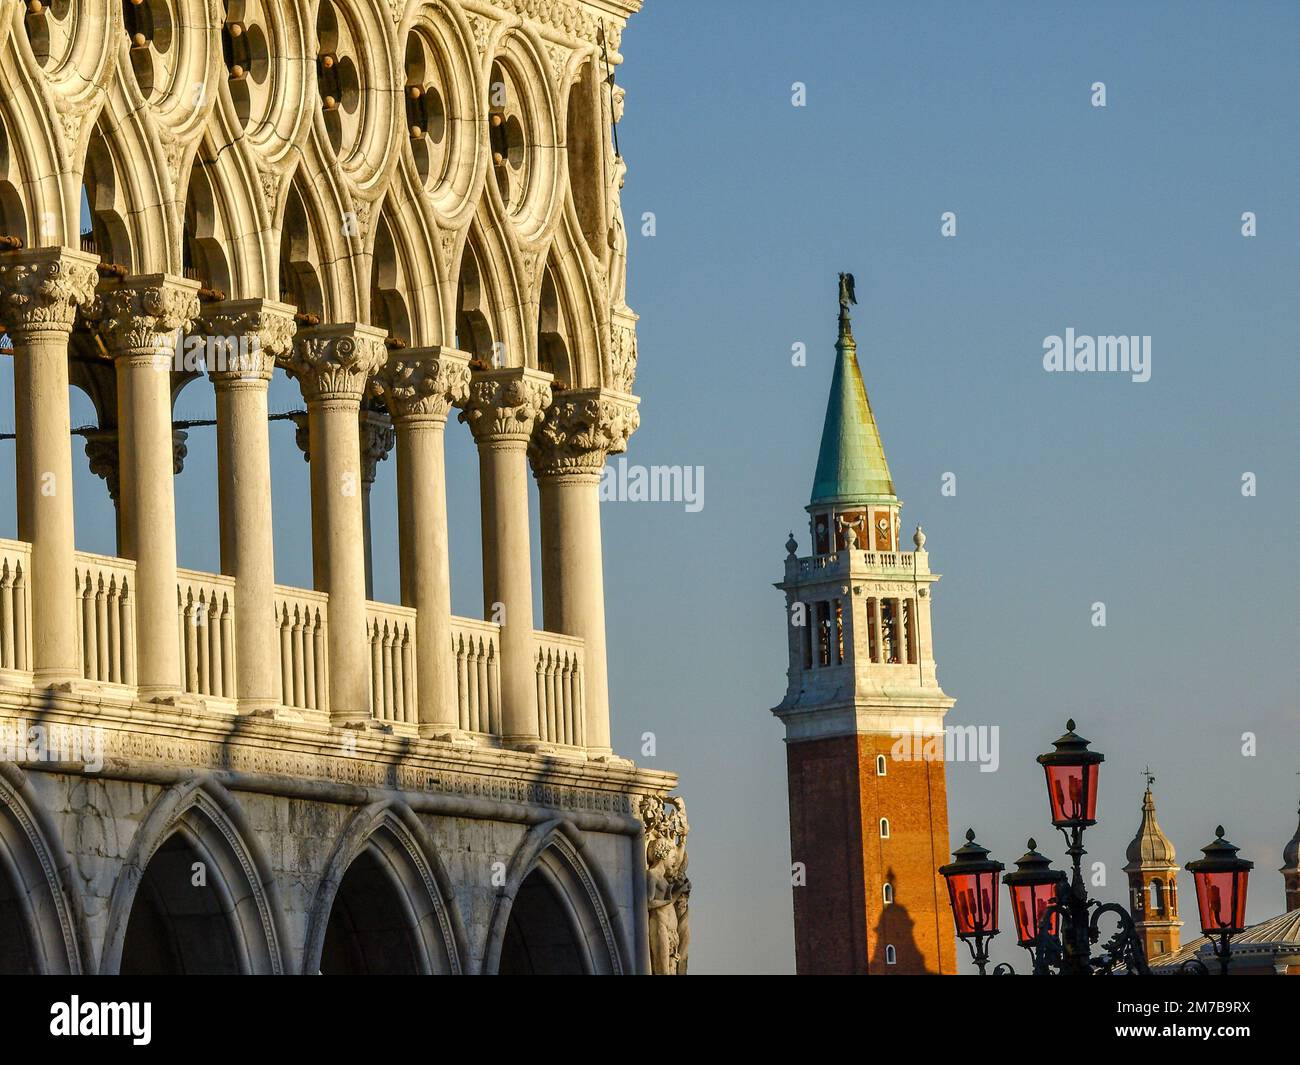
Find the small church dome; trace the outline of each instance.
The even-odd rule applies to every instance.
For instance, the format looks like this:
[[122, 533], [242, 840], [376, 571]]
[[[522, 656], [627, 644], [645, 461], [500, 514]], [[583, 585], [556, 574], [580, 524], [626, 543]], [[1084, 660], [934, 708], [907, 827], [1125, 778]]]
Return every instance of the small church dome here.
[[1295, 834], [1286, 845], [1283, 852], [1284, 864], [1283, 871], [1300, 871], [1300, 824], [1298, 824]]
[[1137, 833], [1127, 848], [1126, 857], [1130, 867], [1176, 867], [1176, 857], [1175, 848], [1158, 824], [1152, 792], [1148, 786], [1144, 795], [1142, 817]]

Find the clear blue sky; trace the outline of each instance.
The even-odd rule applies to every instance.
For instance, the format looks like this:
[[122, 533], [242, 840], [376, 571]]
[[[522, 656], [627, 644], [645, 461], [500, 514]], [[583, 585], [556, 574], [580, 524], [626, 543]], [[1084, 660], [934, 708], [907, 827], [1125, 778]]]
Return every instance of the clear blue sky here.
[[[786, 659], [779, 577], [788, 529], [807, 545], [805, 514], [833, 357], [836, 272], [856, 272], [858, 351], [908, 525], [923, 522], [940, 582], [933, 614], [940, 681], [958, 701], [950, 722], [1001, 726], [1001, 769], [983, 775], [967, 764], [949, 769], [953, 840], [970, 824], [1008, 866], [1032, 833], [1059, 860], [1036, 756], [1059, 735], [1069, 714], [1105, 754], [1099, 826], [1088, 834], [1090, 858], [1106, 861], [1110, 896], [1123, 897], [1123, 851], [1138, 824], [1143, 764], [1153, 765], [1160, 819], [1184, 862], [1223, 824], [1257, 866], [1250, 911], [1257, 920], [1283, 910], [1280, 849], [1295, 829], [1300, 780], [1295, 611], [1297, 279], [1300, 275], [1300, 87], [1295, 58], [1300, 12], [1294, 3], [994, 4], [695, 3], [650, 0], [625, 33], [623, 151], [629, 163], [630, 300], [639, 312], [643, 427], [633, 439], [633, 461], [702, 464], [707, 471], [704, 511], [616, 503], [605, 508], [616, 735], [627, 752], [646, 728], [658, 732], [659, 763], [681, 771], [693, 828], [693, 967], [698, 971], [789, 971], [793, 966], [782, 727], [767, 711], [784, 695]], [[1153, 379], [1043, 373], [1042, 338], [1073, 326], [1078, 333], [1151, 335]], [[642, 211], [655, 212], [657, 236], [635, 236]], [[940, 238], [941, 212], [957, 212], [958, 236]], [[1241, 212], [1257, 212], [1259, 236], [1241, 237]], [[1258, 497], [1240, 496], [1242, 472], [1257, 473]], [[1092, 602], [1107, 603], [1107, 628], [1090, 626]], [[1093, 82], [1106, 82], [1107, 108], [1089, 106]], [[807, 107], [790, 106], [792, 82], [807, 83]], [[1256, 758], [1239, 754], [1245, 730], [1259, 735]], [[789, 365], [794, 342], [808, 344], [807, 368]], [[957, 473], [957, 497], [939, 495], [944, 471]], [[1191, 918], [1191, 877], [1183, 876], [1184, 909]]]
[[[603, 508], [615, 746], [647, 765], [679, 771], [691, 811], [694, 972], [789, 972], [793, 966], [783, 729], [768, 711], [784, 695], [786, 659], [780, 580], [787, 530], [807, 544], [805, 513], [832, 364], [837, 271], [856, 272], [858, 351], [908, 525], [924, 523], [939, 584], [933, 616], [940, 681], [957, 700], [950, 722], [1001, 727], [1000, 771], [949, 769], [952, 838], [970, 826], [1009, 865], [1032, 833], [1054, 859], [1064, 850], [1048, 825], [1038, 755], [1071, 715], [1105, 755], [1099, 824], [1087, 844], [1109, 872], [1103, 896], [1123, 897], [1123, 850], [1137, 825], [1144, 763], [1154, 767], [1160, 820], [1186, 862], [1221, 823], [1257, 866], [1249, 912], [1257, 920], [1283, 909], [1279, 850], [1295, 829], [1300, 763], [1296, 665], [1297, 387], [1300, 90], [1294, 53], [1300, 10], [1294, 3], [874, 4], [649, 1], [624, 35], [627, 111], [619, 136], [630, 170], [623, 200], [631, 235], [629, 299], [639, 313], [642, 420], [629, 461], [705, 467], [705, 508], [611, 502]], [[1152, 336], [1154, 373], [1145, 385], [1114, 375], [1046, 375], [1041, 367], [1043, 337], [1065, 331]], [[452, 423], [448, 451], [455, 611], [480, 614], [476, 460], [467, 430]], [[272, 427], [278, 580], [310, 585], [307, 472], [285, 423]], [[213, 433], [198, 429], [179, 485], [181, 565], [218, 569]], [[392, 460], [374, 489], [377, 599], [398, 600]], [[102, 483], [81, 468], [77, 485], [79, 547], [112, 554], [112, 515]], [[180, 400], [179, 417], [211, 416], [211, 389], [196, 384]], [[0, 359], [0, 424], [12, 428], [11, 365]], [[12, 487], [0, 491], [0, 536], [14, 536]], [[300, 406], [295, 385], [277, 377], [273, 407]], [[1241, 212], [1257, 212], [1259, 236], [1241, 237]], [[958, 236], [940, 238], [943, 211], [958, 213]], [[1106, 82], [1107, 108], [1089, 106], [1092, 82]], [[1107, 628], [1091, 627], [1092, 602], [1107, 603]], [[1257, 497], [1241, 497], [1242, 472], [1258, 475]], [[1259, 736], [1255, 758], [1240, 755], [1243, 731]], [[794, 81], [807, 84], [807, 107], [790, 106]], [[655, 212], [657, 235], [639, 236], [642, 212]], [[807, 344], [808, 366], [790, 366], [793, 343]], [[942, 474], [957, 474], [957, 497], [940, 496]], [[88, 404], [75, 393], [74, 423], [92, 421]], [[639, 756], [644, 732], [657, 739], [655, 758]], [[1190, 878], [1183, 876], [1184, 913], [1193, 923]]]

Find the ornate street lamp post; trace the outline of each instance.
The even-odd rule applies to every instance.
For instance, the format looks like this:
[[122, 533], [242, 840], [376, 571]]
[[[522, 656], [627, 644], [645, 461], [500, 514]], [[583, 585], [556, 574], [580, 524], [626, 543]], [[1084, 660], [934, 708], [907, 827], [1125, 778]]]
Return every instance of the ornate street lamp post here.
[[[1142, 943], [1131, 915], [1122, 905], [1089, 899], [1082, 871], [1083, 832], [1096, 823], [1099, 766], [1105, 758], [1076, 733], [1074, 720], [1069, 720], [1066, 733], [1053, 743], [1054, 750], [1036, 758], [1044, 768], [1052, 823], [1064, 836], [1072, 867], [1070, 875], [1054, 869], [1031, 838], [1028, 851], [1002, 879], [1009, 890], [1018, 945], [1029, 951], [1034, 975], [1065, 974], [1070, 975], [1111, 974], [1121, 963], [1128, 974], [1150, 974]], [[975, 842], [973, 830], [967, 830], [967, 843], [954, 852], [954, 861], [938, 869], [947, 880], [957, 936], [967, 943], [980, 975], [986, 975], [988, 941], [998, 932], [996, 876], [1003, 867]], [[1216, 841], [1203, 849], [1205, 857], [1187, 865], [1195, 878], [1203, 931], [1213, 939], [1223, 974], [1227, 972], [1228, 940], [1243, 930], [1247, 876], [1252, 863], [1235, 857], [1237, 849], [1223, 840], [1221, 827]], [[1101, 935], [1101, 920], [1110, 915], [1119, 926], [1096, 957], [1091, 952]], [[1015, 973], [1011, 966], [1003, 962], [993, 968], [994, 975]], [[1209, 972], [1199, 961], [1184, 966], [1185, 971]]]
[[1050, 860], [1036, 850], [1036, 840], [1029, 838], [1027, 853], [1017, 860], [1015, 871], [1004, 876], [1003, 881], [1009, 889], [1018, 945], [1028, 950], [1036, 969], [1041, 928], [1045, 927], [1048, 937], [1056, 937], [1059, 929], [1059, 915], [1054, 903], [1066, 883], [1066, 874], [1062, 871], [1050, 869]]
[[[1227, 975], [1230, 961], [1230, 938], [1245, 930], [1245, 910], [1249, 872], [1253, 867], [1253, 862], [1237, 857], [1238, 849], [1225, 839], [1223, 826], [1217, 826], [1215, 840], [1202, 848], [1203, 857], [1187, 863], [1186, 869], [1193, 874], [1202, 932], [1213, 944], [1215, 956], [1219, 962], [1221, 975]], [[1184, 964], [1184, 969], [1206, 971], [1205, 966], [1196, 958]]]
[[953, 853], [954, 861], [939, 868], [939, 873], [946, 878], [957, 934], [967, 945], [980, 975], [985, 975], [988, 960], [987, 942], [998, 933], [998, 891], [997, 876], [1004, 868], [1003, 864], [988, 858], [989, 851], [978, 844], [973, 829], [966, 832], [966, 843]]

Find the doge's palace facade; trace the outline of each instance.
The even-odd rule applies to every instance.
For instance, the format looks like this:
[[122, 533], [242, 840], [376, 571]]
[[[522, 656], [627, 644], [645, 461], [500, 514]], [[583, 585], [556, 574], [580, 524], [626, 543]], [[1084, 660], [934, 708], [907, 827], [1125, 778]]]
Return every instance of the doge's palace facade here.
[[[627, 244], [619, 200], [625, 167], [615, 148], [621, 32], [640, 0], [29, 0], [0, 12], [0, 316], [14, 377], [17, 540], [0, 540], [0, 972], [308, 973], [683, 972], [689, 939], [685, 812], [671, 774], [638, 768], [611, 750], [597, 481], [608, 454], [624, 451], [637, 425], [635, 319], [624, 298]], [[310, 464], [312, 589], [275, 583], [268, 389], [280, 373], [302, 390], [297, 439]], [[221, 573], [178, 569], [175, 522], [185, 435], [173, 422], [177, 395], [214, 390]], [[483, 619], [451, 615], [444, 435], [468, 430], [478, 450], [483, 549]], [[372, 599], [368, 485], [390, 448], [396, 455], [401, 603]], [[72, 464], [88, 460], [117, 507], [117, 555], [77, 550]], [[68, 399], [74, 387], [91, 397], [99, 426], [74, 443]], [[528, 476], [537, 479], [541, 528], [530, 528]], [[542, 588], [532, 588], [531, 537], [540, 536]]]

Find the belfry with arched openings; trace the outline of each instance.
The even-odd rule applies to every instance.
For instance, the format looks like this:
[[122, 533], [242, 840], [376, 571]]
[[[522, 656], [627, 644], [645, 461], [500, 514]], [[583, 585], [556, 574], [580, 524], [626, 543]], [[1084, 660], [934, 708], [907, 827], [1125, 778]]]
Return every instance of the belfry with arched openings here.
[[[619, 196], [626, 168], [616, 149], [621, 32], [640, 0], [37, 0], [9, 5], [0, 27], [0, 355], [12, 371], [14, 488], [16, 536], [0, 541], [0, 973], [684, 973], [688, 936], [685, 815], [672, 774], [638, 767], [611, 749], [598, 483], [607, 455], [623, 452], [637, 424], [635, 318], [625, 299], [627, 242]], [[188, 437], [177, 404], [211, 389], [219, 573], [180, 568], [176, 544]], [[452, 615], [446, 449], [458, 432], [476, 457], [481, 518], [482, 616]], [[310, 581], [277, 583], [271, 447], [284, 439], [308, 461]], [[390, 452], [396, 481], [398, 602], [377, 601], [375, 576], [391, 554], [371, 550], [371, 487]], [[113, 554], [79, 549], [74, 464], [87, 463], [111, 501]], [[299, 410], [277, 414], [268, 397], [288, 388]], [[74, 426], [79, 404], [95, 424]]]

